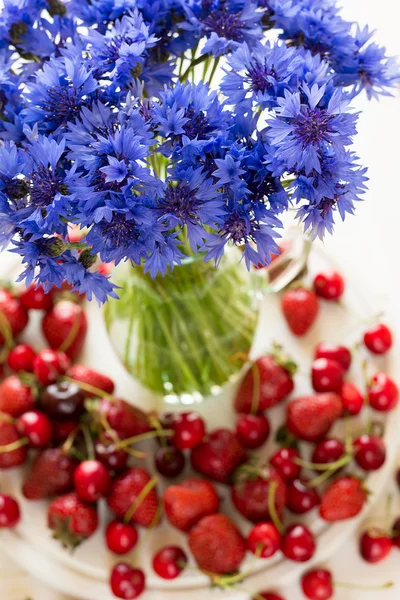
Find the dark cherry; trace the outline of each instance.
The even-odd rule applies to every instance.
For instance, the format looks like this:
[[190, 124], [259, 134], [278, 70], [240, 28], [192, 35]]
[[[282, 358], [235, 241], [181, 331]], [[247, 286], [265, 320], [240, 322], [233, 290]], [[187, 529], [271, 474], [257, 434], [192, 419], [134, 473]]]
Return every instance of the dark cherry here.
[[291, 448], [281, 448], [272, 455], [270, 459], [270, 463], [273, 467], [277, 469], [283, 478], [288, 482], [298, 478], [301, 472], [301, 466], [292, 461], [301, 457], [297, 449]]
[[366, 471], [372, 471], [380, 469], [386, 460], [386, 449], [384, 441], [380, 437], [364, 434], [357, 438], [354, 442], [355, 455], [354, 456], [355, 460], [360, 467]]
[[285, 557], [296, 562], [305, 562], [311, 559], [314, 554], [316, 549], [316, 545], [314, 537], [311, 531], [305, 526], [301, 524], [294, 524], [289, 526], [283, 538], [281, 548]]
[[159, 473], [165, 477], [170, 478], [174, 478], [181, 474], [185, 466], [185, 457], [182, 451], [174, 447], [166, 446], [168, 447], [160, 447], [155, 454], [155, 466]]
[[107, 525], [105, 533], [106, 544], [109, 550], [115, 554], [120, 555], [128, 554], [136, 545], [138, 541], [138, 533], [135, 527], [131, 524], [127, 524], [115, 519]]
[[364, 404], [364, 399], [356, 385], [350, 382], [345, 381], [342, 386], [339, 394], [341, 398], [343, 407], [343, 416], [349, 415], [354, 416], [359, 414], [363, 408]]
[[374, 528], [363, 533], [360, 539], [359, 545], [361, 556], [368, 562], [374, 564], [380, 562], [388, 556], [393, 546], [392, 540], [381, 530]]
[[29, 445], [33, 448], [43, 449], [49, 445], [53, 437], [53, 430], [51, 421], [46, 414], [36, 410], [32, 410], [24, 413], [18, 419], [16, 423], [16, 427], [21, 437], [26, 437], [29, 441]]
[[80, 416], [84, 410], [85, 395], [76, 383], [64, 381], [49, 385], [45, 390], [42, 397], [42, 406], [46, 413], [52, 417], [58, 419], [71, 419]]
[[345, 286], [344, 280], [340, 273], [333, 270], [332, 271], [322, 272], [316, 275], [314, 282], [314, 289], [317, 296], [332, 301], [336, 301], [340, 299], [344, 292]]
[[121, 562], [114, 565], [114, 566], [111, 572], [110, 581], [110, 586], [113, 593], [116, 597], [126, 600], [133, 600], [142, 594], [145, 588], [145, 576], [142, 570], [132, 567], [126, 563]]
[[304, 595], [310, 600], [328, 600], [333, 597], [334, 591], [332, 576], [328, 570], [324, 569], [315, 569], [305, 573], [302, 577], [301, 584]]
[[400, 468], [398, 468], [396, 472], [396, 479], [397, 485], [400, 491]]
[[180, 450], [190, 449], [191, 450], [200, 444], [204, 437], [206, 430], [204, 421], [199, 414], [192, 412], [175, 414], [172, 423], [172, 428], [174, 431], [171, 441], [173, 445]]
[[386, 373], [380, 372], [373, 377], [368, 387], [368, 397], [370, 406], [376, 410], [382, 412], [387, 412], [394, 409], [397, 406], [399, 398], [399, 393], [397, 385], [395, 383]]
[[188, 561], [186, 554], [180, 547], [174, 546], [167, 546], [158, 551], [153, 560], [153, 568], [158, 576], [166, 580], [172, 580], [177, 578], [185, 568]]
[[316, 346], [314, 357], [316, 359], [323, 358], [336, 361], [342, 366], [345, 371], [349, 370], [352, 360], [352, 356], [350, 351], [347, 347], [335, 344], [327, 343], [321, 343]]
[[101, 498], [107, 495], [111, 484], [111, 478], [107, 469], [104, 464], [97, 460], [85, 460], [79, 464], [74, 473], [74, 484], [76, 492], [82, 500], [89, 502], [96, 502]]
[[276, 526], [269, 522], [264, 522], [255, 525], [251, 530], [247, 538], [247, 547], [249, 551], [261, 558], [268, 558], [274, 555], [280, 547], [281, 540], [281, 536]]
[[385, 354], [392, 347], [393, 341], [391, 330], [385, 325], [380, 322], [369, 329], [364, 335], [364, 343], [367, 348], [373, 353], [379, 355]]
[[283, 597], [273, 592], [266, 591], [262, 591], [257, 593], [255, 597], [254, 595], [252, 600], [260, 600], [261, 598], [264, 600], [286, 600]]
[[268, 419], [265, 415], [239, 414], [236, 425], [236, 435], [240, 443], [245, 447], [249, 449], [255, 449], [259, 448], [267, 441], [270, 431], [270, 424]]
[[333, 463], [341, 459], [344, 455], [346, 451], [344, 443], [340, 440], [335, 438], [328, 438], [318, 443], [315, 447], [312, 455], [311, 462], [319, 464], [328, 464]]
[[396, 548], [400, 549], [400, 518], [397, 518], [394, 522], [392, 526], [392, 543]]
[[12, 349], [10, 351], [7, 358], [7, 364], [10, 369], [15, 372], [21, 372], [19, 371], [29, 372], [33, 372], [33, 362], [36, 355], [34, 350], [29, 345], [21, 343], [17, 345]]
[[63, 443], [72, 433], [72, 432], [76, 430], [79, 425], [79, 419], [71, 419], [69, 420], [62, 420], [60, 421], [56, 420], [52, 420], [53, 436], [54, 442], [57, 444]]
[[110, 430], [103, 433], [95, 442], [95, 450], [96, 458], [110, 470], [117, 472], [122, 471], [126, 466], [129, 455], [122, 449], [117, 449], [115, 446], [115, 441], [117, 438], [116, 433]]
[[334, 360], [323, 358], [319, 358], [313, 362], [311, 375], [312, 381], [312, 385], [315, 391], [320, 392], [339, 392], [343, 384], [344, 370], [340, 364]]
[[303, 514], [308, 512], [320, 503], [320, 499], [316, 490], [305, 485], [309, 481], [296, 479], [288, 485], [287, 492], [287, 498], [286, 507], [292, 512], [296, 514]]
[[12, 528], [16, 526], [20, 520], [20, 510], [19, 505], [16, 500], [12, 497], [8, 495], [4, 494], [0, 494], [0, 528]]

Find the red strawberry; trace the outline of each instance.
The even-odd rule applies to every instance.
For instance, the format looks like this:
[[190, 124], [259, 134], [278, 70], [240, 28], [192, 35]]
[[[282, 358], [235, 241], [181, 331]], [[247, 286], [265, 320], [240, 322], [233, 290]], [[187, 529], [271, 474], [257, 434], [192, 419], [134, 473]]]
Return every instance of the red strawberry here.
[[28, 313], [22, 305], [19, 299], [15, 298], [8, 290], [0, 289], [0, 347], [6, 340], [8, 332], [12, 338], [17, 337], [25, 328], [27, 325], [29, 320]]
[[323, 493], [320, 506], [320, 515], [325, 521], [334, 522], [344, 520], [355, 517], [361, 510], [367, 499], [367, 492], [362, 488], [362, 483], [359, 479], [349, 476], [344, 476], [334, 481]]
[[146, 414], [138, 408], [131, 405], [119, 398], [109, 399], [105, 398], [100, 401], [99, 411], [103, 414], [111, 428], [117, 432], [118, 436], [122, 439], [133, 437], [146, 432], [150, 430], [148, 419]]
[[199, 567], [208, 572], [218, 574], [231, 574], [237, 572], [245, 556], [246, 550], [246, 543], [241, 533], [227, 516], [220, 514], [215, 514], [205, 517], [192, 528], [189, 537], [189, 547]]
[[313, 291], [298, 287], [298, 288], [287, 290], [283, 295], [281, 301], [281, 307], [285, 318], [293, 334], [297, 336], [304, 336], [313, 324], [319, 312], [319, 302], [316, 295]]
[[54, 296], [54, 292], [55, 288], [52, 288], [47, 294], [41, 285], [31, 284], [19, 297], [21, 304], [28, 310], [42, 310], [46, 311], [50, 310], [53, 305]]
[[[127, 514], [137, 503], [137, 507], [134, 511], [130, 520], [131, 522], [145, 527], [149, 527], [156, 524], [159, 504], [157, 491], [155, 487], [150, 487], [153, 480], [148, 472], [142, 468], [136, 467], [129, 470], [115, 479], [112, 484], [110, 492], [107, 498], [108, 505], [113, 512], [121, 518], [125, 518]], [[147, 493], [142, 497], [145, 486], [149, 486]]]
[[[105, 392], [111, 395], [114, 391], [114, 383], [108, 376], [80, 364], [75, 364], [67, 371], [67, 375], [75, 380], [85, 384], [87, 384]], [[94, 395], [87, 391], [84, 394], [88, 397], [93, 397]]]
[[86, 337], [88, 325], [86, 315], [82, 306], [74, 302], [67, 300], [62, 300], [54, 305], [54, 306], [44, 317], [42, 321], [42, 331], [51, 348], [60, 350], [66, 353], [69, 358], [74, 359], [79, 355], [83, 347]]
[[[0, 469], [6, 469], [18, 466], [25, 462], [27, 455], [27, 448], [26, 444], [10, 450], [0, 452]], [[4, 421], [0, 421], [0, 447], [16, 443], [17, 445], [21, 438], [14, 424]]]
[[186, 480], [179, 484], [170, 487], [165, 490], [163, 498], [165, 512], [171, 524], [182, 531], [189, 531], [193, 525], [206, 516], [218, 512], [219, 504], [219, 498], [213, 485], [209, 482], [199, 479], [192, 478]]
[[74, 548], [94, 533], [98, 526], [98, 516], [96, 506], [88, 504], [80, 500], [76, 493], [72, 493], [57, 497], [52, 501], [48, 508], [48, 527], [54, 531], [53, 537], [59, 540], [64, 547]]
[[18, 417], [24, 413], [34, 408], [35, 404], [35, 395], [33, 389], [29, 386], [24, 384], [18, 376], [13, 375], [6, 378], [0, 385], [0, 412], [6, 413], [14, 417]]
[[287, 407], [287, 419], [286, 426], [290, 433], [303, 440], [311, 442], [318, 442], [326, 435], [333, 424], [339, 417], [342, 412], [342, 403], [340, 397], [334, 393], [326, 393], [298, 398], [289, 403]]
[[286, 398], [292, 391], [294, 387], [294, 383], [291, 374], [295, 369], [294, 363], [290, 363], [292, 366], [290, 371], [285, 368], [285, 363], [281, 365], [273, 355], [267, 355], [257, 359], [245, 375], [241, 383], [235, 398], [234, 405], [236, 411], [240, 413], [262, 412], [277, 404]]
[[286, 500], [287, 492], [285, 482], [277, 470], [269, 467], [258, 468], [250, 466], [243, 468], [243, 478], [239, 479], [234, 485], [231, 492], [233, 502], [237, 510], [244, 516], [253, 523], [257, 523], [271, 520], [269, 508], [269, 495], [273, 492], [275, 508], [277, 515], [281, 520]]
[[193, 449], [191, 456], [191, 460], [193, 468], [202, 474], [213, 480], [223, 483], [228, 483], [232, 474], [247, 458], [247, 454], [244, 448], [240, 444], [235, 435], [230, 431], [226, 429], [217, 429], [209, 434], [208, 439]]
[[73, 474], [78, 463], [68, 456], [64, 454], [60, 448], [48, 448], [37, 455], [26, 475], [22, 490], [25, 497], [30, 500], [40, 500], [54, 495], [63, 494], [73, 489]]

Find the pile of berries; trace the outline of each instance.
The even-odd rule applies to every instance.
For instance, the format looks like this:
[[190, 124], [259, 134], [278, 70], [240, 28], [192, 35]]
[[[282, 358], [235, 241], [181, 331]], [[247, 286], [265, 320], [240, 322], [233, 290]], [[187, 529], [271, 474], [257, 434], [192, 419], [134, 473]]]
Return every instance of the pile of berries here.
[[[347, 377], [355, 354], [343, 345], [321, 343], [316, 347], [310, 372], [311, 394], [287, 400], [295, 388], [296, 363], [277, 345], [250, 365], [234, 397], [235, 429], [220, 428], [209, 431], [200, 415], [191, 411], [178, 414], [147, 413], [114, 395], [114, 382], [106, 375], [72, 361], [78, 356], [86, 335], [87, 323], [82, 303], [65, 299], [58, 302], [32, 287], [18, 297], [0, 289], [0, 327], [6, 374], [0, 386], [0, 470], [31, 462], [22, 482], [22, 494], [30, 501], [49, 499], [47, 522], [54, 535], [65, 547], [75, 548], [99, 529], [98, 503], [106, 503], [111, 517], [104, 532], [106, 545], [112, 554], [123, 556], [140, 546], [141, 528], [155, 528], [163, 517], [184, 535], [198, 569], [209, 576], [213, 584], [224, 588], [240, 583], [248, 573], [240, 568], [248, 552], [263, 561], [280, 551], [287, 560], [304, 563], [313, 557], [317, 543], [312, 531], [302, 521], [300, 516], [316, 509], [322, 519], [331, 523], [355, 517], [367, 502], [368, 494], [364, 481], [365, 474], [383, 466], [386, 456], [385, 442], [376, 432], [368, 429], [353, 436], [351, 425], [344, 440], [329, 435], [334, 424], [341, 419], [350, 420], [364, 410], [386, 412], [395, 409], [399, 397], [396, 384], [385, 372], [378, 372], [365, 382], [365, 390], [360, 389]], [[292, 332], [303, 336], [317, 317], [319, 297], [337, 301], [345, 288], [340, 274], [318, 274], [313, 291], [298, 287], [285, 291], [282, 297], [282, 310]], [[136, 599], [147, 587], [144, 571], [121, 559], [112, 569], [109, 585], [117, 598]], [[184, 548], [166, 545], [152, 559], [154, 573], [169, 581], [181, 575], [190, 560]], [[398, 522], [389, 536], [377, 530], [365, 532], [360, 543], [362, 556], [373, 563], [387, 555], [394, 544], [400, 547], [400, 526]], [[30, 310], [43, 310], [42, 329], [51, 347], [36, 353], [30, 346], [14, 342], [26, 326]], [[331, 598], [334, 589], [330, 572], [320, 569], [304, 574], [301, 586], [307, 599]], [[390, 329], [380, 323], [367, 330], [362, 343], [373, 354], [385, 354], [393, 344]], [[20, 519], [20, 508], [14, 499], [4, 494], [0, 495], [0, 527], [15, 527]], [[236, 511], [250, 523], [246, 534], [223, 511], [221, 496], [228, 493]], [[279, 430], [273, 433], [267, 411], [286, 400], [284, 421]], [[255, 458], [253, 451], [262, 447], [274, 433], [278, 448], [266, 459]], [[143, 467], [143, 446], [137, 444], [152, 439], [153, 472]], [[284, 600], [271, 590], [254, 594], [254, 600]]]

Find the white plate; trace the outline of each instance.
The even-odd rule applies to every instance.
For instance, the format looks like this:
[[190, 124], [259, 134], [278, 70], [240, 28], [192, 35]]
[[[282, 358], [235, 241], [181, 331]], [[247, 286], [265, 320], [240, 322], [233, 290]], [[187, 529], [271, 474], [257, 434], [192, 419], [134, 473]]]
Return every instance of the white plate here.
[[[21, 503], [24, 519], [17, 532], [4, 532], [2, 540], [4, 549], [34, 575], [63, 592], [87, 600], [111, 598], [107, 583], [110, 567], [117, 560], [105, 549], [102, 530], [85, 543], [72, 555], [65, 551], [51, 538], [46, 526], [46, 502], [27, 502], [20, 493], [21, 470], [1, 473], [2, 486], [18, 496]], [[376, 307], [366, 299], [371, 295], [353, 288], [349, 282], [345, 297], [346, 309], [324, 302], [318, 321], [308, 336], [299, 340], [289, 334], [280, 314], [279, 301], [275, 296], [265, 299], [253, 352], [256, 356], [269, 349], [272, 341], [281, 342], [300, 364], [300, 373], [296, 378], [296, 395], [310, 391], [308, 373], [312, 358], [312, 349], [320, 340], [353, 344], [359, 337], [364, 321], [376, 312]], [[385, 415], [373, 416], [385, 423], [385, 440], [388, 448], [388, 455], [384, 467], [367, 478], [367, 486], [372, 492], [367, 505], [357, 518], [331, 526], [319, 519], [315, 510], [304, 519], [317, 536], [317, 551], [312, 560], [305, 564], [296, 564], [283, 559], [279, 553], [267, 561], [259, 561], [254, 566], [250, 556], [242, 569], [251, 568], [252, 573], [243, 585], [229, 593], [229, 599], [241, 600], [249, 596], [248, 590], [255, 591], [264, 587], [270, 582], [275, 586], [285, 585], [296, 579], [303, 570], [311, 565], [327, 560], [354, 531], [382, 490], [392, 469], [398, 435], [399, 410], [395, 410], [385, 422]], [[151, 558], [157, 549], [166, 544], [175, 543], [185, 546], [185, 536], [173, 529], [164, 521], [160, 527], [148, 534], [141, 530], [142, 541], [138, 551], [131, 556], [135, 564], [147, 571], [149, 591], [145, 597], [151, 600], [187, 600], [188, 589], [192, 600], [204, 600], [204, 593], [220, 596], [221, 590], [210, 590], [207, 578], [190, 569], [174, 582], [166, 582], [154, 575], [150, 566]], [[126, 373], [114, 354], [106, 334], [100, 312], [93, 304], [89, 309], [90, 326], [86, 354], [82, 361], [109, 374], [116, 380], [118, 394], [143, 408], [174, 409], [140, 388]], [[233, 426], [234, 415], [231, 406], [234, 389], [231, 385], [217, 398], [213, 398], [196, 407], [206, 418], [210, 429], [217, 426]], [[224, 512], [234, 514], [244, 533], [249, 529], [249, 524], [239, 518], [230, 504], [229, 489], [218, 485], [222, 497]], [[331, 263], [322, 251], [314, 249], [310, 261], [311, 274]], [[395, 350], [388, 359], [374, 360], [377, 369], [393, 370], [391, 365], [395, 363]], [[284, 407], [279, 406], [268, 413], [274, 426], [282, 421]], [[268, 455], [274, 448], [273, 435], [263, 451]], [[37, 323], [32, 323], [28, 335], [37, 338]], [[354, 367], [351, 378], [361, 381], [361, 374]], [[100, 511], [104, 523], [109, 517], [104, 505]], [[354, 419], [355, 429], [361, 427], [361, 421]], [[335, 429], [340, 435], [342, 423]], [[239, 592], [240, 587], [246, 588], [246, 592]]]

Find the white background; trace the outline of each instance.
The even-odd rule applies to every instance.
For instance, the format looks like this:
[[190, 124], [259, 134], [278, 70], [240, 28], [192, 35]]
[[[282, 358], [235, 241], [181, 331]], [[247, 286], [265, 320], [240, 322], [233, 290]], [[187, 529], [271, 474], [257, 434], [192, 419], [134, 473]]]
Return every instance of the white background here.
[[[400, 303], [400, 193], [397, 178], [400, 172], [400, 91], [395, 98], [387, 98], [369, 103], [364, 97], [357, 102], [357, 108], [363, 112], [360, 118], [357, 150], [363, 163], [369, 166], [369, 190], [364, 202], [359, 204], [356, 217], [349, 217], [345, 224], [338, 226], [334, 237], [326, 241], [326, 246], [338, 263], [346, 265], [346, 271], [353, 273], [356, 280], [366, 282], [381, 298], [381, 306], [391, 308], [392, 315]], [[347, 542], [342, 550], [329, 564], [337, 580], [366, 584], [378, 584], [390, 580], [396, 582], [396, 587], [386, 591], [372, 592], [351, 591], [344, 588], [337, 588], [335, 600], [400, 600], [400, 550], [394, 551], [388, 561], [376, 566], [365, 565], [358, 556], [357, 539]], [[400, 0], [343, 0], [343, 14], [347, 19], [357, 21], [363, 25], [368, 23], [378, 30], [377, 39], [386, 46], [391, 54], [400, 56]], [[23, 600], [29, 596], [33, 600], [67, 600], [24, 574], [0, 554], [0, 600]], [[287, 600], [299, 600], [303, 598], [298, 586], [279, 590]], [[400, 494], [393, 485], [388, 491], [394, 493], [394, 507], [400, 516]], [[379, 524], [379, 512], [382, 516], [385, 510], [381, 505], [368, 520]], [[395, 328], [400, 339], [400, 317]]]

